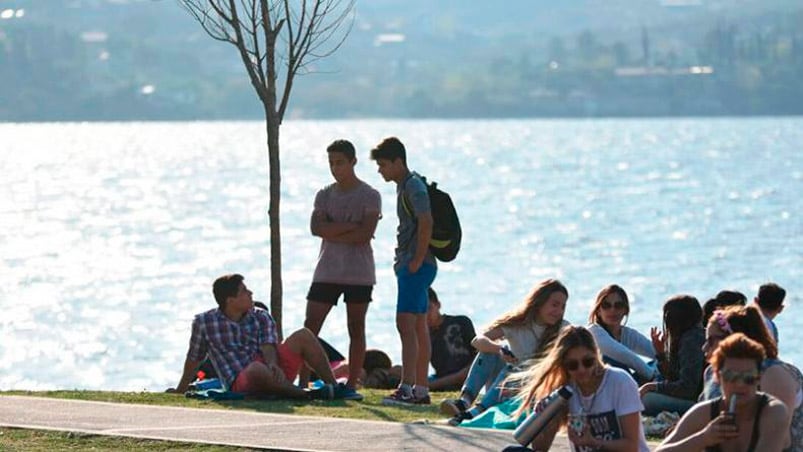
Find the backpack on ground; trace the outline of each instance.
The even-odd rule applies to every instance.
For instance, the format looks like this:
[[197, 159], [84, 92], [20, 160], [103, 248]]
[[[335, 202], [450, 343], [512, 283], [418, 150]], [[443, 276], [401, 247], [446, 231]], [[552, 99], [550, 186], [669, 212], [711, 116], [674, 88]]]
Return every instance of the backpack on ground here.
[[[420, 177], [426, 186], [430, 201], [433, 224], [433, 230], [429, 248], [433, 255], [440, 261], [447, 262], [454, 260], [460, 248], [462, 236], [462, 231], [456, 210], [449, 194], [438, 188], [437, 182], [427, 183], [426, 177]], [[403, 195], [402, 200], [404, 209], [412, 216], [412, 211], [407, 200]]]

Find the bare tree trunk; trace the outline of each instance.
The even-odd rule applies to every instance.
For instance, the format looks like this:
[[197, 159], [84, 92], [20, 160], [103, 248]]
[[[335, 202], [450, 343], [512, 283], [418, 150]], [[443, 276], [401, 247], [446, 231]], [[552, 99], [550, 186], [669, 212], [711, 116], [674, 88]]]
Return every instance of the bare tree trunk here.
[[275, 112], [270, 112], [266, 108], [266, 123], [268, 154], [269, 184], [269, 217], [270, 239], [271, 297], [270, 303], [271, 313], [276, 323], [280, 341], [283, 339], [282, 317], [282, 295], [283, 297], [281, 238], [280, 223], [280, 208], [281, 186], [279, 140], [280, 125]]

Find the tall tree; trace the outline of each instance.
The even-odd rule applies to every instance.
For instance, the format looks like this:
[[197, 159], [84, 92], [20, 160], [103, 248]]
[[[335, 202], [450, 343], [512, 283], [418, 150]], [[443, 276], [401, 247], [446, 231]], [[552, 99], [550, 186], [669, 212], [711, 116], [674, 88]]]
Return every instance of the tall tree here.
[[269, 181], [269, 208], [271, 295], [270, 307], [281, 335], [282, 329], [282, 298], [280, 212], [280, 188], [281, 184], [279, 132], [289, 102], [295, 76], [308, 72], [312, 63], [333, 54], [343, 43], [353, 23], [354, 0], [177, 0], [192, 15], [211, 38], [232, 44], [236, 48], [248, 76], [264, 109], [267, 138]]

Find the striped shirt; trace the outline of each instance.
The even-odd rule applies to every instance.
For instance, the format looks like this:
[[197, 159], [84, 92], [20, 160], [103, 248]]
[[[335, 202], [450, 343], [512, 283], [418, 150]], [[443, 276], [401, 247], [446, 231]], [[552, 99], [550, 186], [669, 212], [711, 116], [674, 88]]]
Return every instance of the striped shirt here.
[[261, 354], [261, 346], [268, 344], [278, 345], [278, 338], [276, 326], [274, 321], [268, 312], [262, 309], [251, 309], [237, 322], [230, 320], [218, 307], [195, 316], [192, 326], [192, 331], [187, 358], [193, 361], [200, 361], [209, 356], [222, 381], [228, 386], [232, 384], [238, 373], [254, 360], [255, 356]]

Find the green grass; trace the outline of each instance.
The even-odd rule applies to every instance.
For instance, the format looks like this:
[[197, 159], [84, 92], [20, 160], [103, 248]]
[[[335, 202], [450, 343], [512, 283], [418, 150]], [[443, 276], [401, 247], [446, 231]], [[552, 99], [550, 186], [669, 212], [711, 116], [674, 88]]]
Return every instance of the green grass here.
[[143, 392], [138, 393], [124, 392], [80, 391], [44, 391], [40, 392], [18, 391], [0, 391], [0, 395], [18, 395], [107, 402], [217, 409], [232, 409], [271, 413], [331, 417], [378, 421], [401, 422], [432, 421], [443, 420], [444, 416], [437, 411], [440, 399], [457, 397], [458, 392], [448, 392], [432, 393], [432, 406], [396, 407], [383, 406], [380, 400], [391, 392], [387, 390], [377, 390], [365, 389], [360, 391], [366, 398], [362, 401], [319, 401], [265, 400], [216, 401], [190, 399], [178, 394]]
[[32, 430], [0, 427], [0, 450], [10, 452], [14, 451], [37, 452], [66, 451], [104, 451], [111, 450], [134, 451], [183, 451], [224, 452], [245, 451], [250, 449], [236, 447], [150, 440], [85, 434], [81, 433]]

